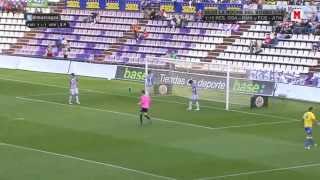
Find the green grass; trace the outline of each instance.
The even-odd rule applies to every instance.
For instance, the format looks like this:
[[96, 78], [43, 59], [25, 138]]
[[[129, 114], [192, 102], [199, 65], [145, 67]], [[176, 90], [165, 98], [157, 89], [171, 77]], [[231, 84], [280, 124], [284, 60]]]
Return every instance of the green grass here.
[[[0, 149], [0, 180], [89, 180], [124, 179], [141, 180], [173, 178], [186, 180], [207, 177], [217, 178], [221, 176], [233, 175], [222, 179], [233, 180], [281, 180], [285, 179], [296, 180], [306, 179], [315, 180], [320, 179], [320, 150], [316, 148], [306, 152], [303, 147], [304, 133], [300, 119], [305, 109], [311, 105], [315, 107], [317, 116], [319, 116], [320, 105], [297, 101], [270, 99], [270, 107], [262, 109], [250, 109], [245, 106], [232, 106], [232, 112], [223, 110], [224, 104], [207, 101], [201, 101], [202, 109], [198, 112], [186, 112], [187, 99], [175, 96], [165, 97], [154, 97], [151, 112], [154, 121], [152, 125], [138, 126], [138, 92], [143, 88], [141, 84], [124, 81], [109, 81], [102, 79], [80, 77], [81, 105], [67, 105], [68, 91], [68, 77], [63, 75], [7, 70], [1, 69], [0, 74]], [[315, 127], [314, 134], [316, 139], [320, 138], [319, 128]], [[132, 94], [127, 93], [129, 86], [133, 89]]]

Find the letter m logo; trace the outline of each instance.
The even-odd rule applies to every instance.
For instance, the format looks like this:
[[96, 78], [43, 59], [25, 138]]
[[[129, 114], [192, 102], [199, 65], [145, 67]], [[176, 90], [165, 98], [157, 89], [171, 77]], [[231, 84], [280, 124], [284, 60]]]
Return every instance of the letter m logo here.
[[293, 11], [291, 13], [291, 21], [297, 21], [295, 22], [300, 21], [303, 19], [303, 11], [300, 9], [293, 9]]

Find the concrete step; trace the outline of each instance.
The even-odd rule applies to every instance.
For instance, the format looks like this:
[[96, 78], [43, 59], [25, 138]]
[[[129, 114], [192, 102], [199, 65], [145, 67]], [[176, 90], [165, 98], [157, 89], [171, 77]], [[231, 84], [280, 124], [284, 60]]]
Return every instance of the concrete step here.
[[36, 35], [36, 32], [28, 32], [24, 34], [26, 35], [24, 36], [28, 36], [33, 37]]
[[139, 25], [146, 25], [148, 23], [148, 19], [143, 19], [139, 21]]
[[208, 56], [206, 59], [201, 59], [201, 62], [210, 63], [211, 63], [213, 58]]
[[22, 48], [22, 45], [16, 44], [12, 46], [11, 49], [18, 49]]
[[235, 32], [232, 34], [238, 37], [240, 37], [243, 33], [245, 30], [243, 31]]
[[235, 40], [232, 36], [231, 38], [224, 38], [224, 42], [233, 42], [231, 43], [235, 42]]
[[226, 49], [228, 45], [218, 45], [217, 44], [216, 49]]
[[124, 38], [119, 38], [121, 39], [117, 39], [117, 43], [122, 44], [126, 42], [127, 40]]
[[[120, 47], [124, 45], [124, 44], [127, 40], [128, 39], [134, 39], [135, 37], [134, 38], [134, 33], [130, 31], [126, 32], [125, 32], [123, 37], [117, 39], [117, 43], [112, 45], [109, 50], [105, 51], [103, 55], [103, 56], [95, 58], [96, 60], [100, 60], [100, 59], [104, 60], [106, 56], [107, 57], [111, 55], [118, 50], [119, 50]], [[139, 20], [138, 24], [141, 26], [145, 26], [147, 24], [148, 20], [146, 19], [141, 19], [143, 20]]]
[[208, 57], [211, 57], [209, 56], [213, 57], [217, 57], [219, 55], [219, 51], [215, 52], [210, 52], [208, 53]]
[[22, 39], [18, 39], [16, 44], [26, 44], [30, 41], [28, 39], [20, 38]]
[[106, 55], [112, 55], [112, 51], [110, 50], [108, 50], [103, 53]]

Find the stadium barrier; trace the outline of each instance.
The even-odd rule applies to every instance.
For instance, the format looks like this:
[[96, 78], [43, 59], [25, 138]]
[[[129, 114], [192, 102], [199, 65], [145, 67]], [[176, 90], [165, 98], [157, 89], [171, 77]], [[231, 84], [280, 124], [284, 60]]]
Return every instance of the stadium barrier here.
[[[72, 72], [78, 75], [111, 79], [122, 79], [139, 81], [143, 81], [144, 77], [144, 70], [140, 68], [135, 68], [131, 67], [127, 69], [123, 66], [100, 64], [92, 64], [88, 63], [64, 60], [56, 60], [40, 58], [35, 58], [15, 56], [0, 55], [0, 68], [24, 70], [40, 72], [67, 74]], [[271, 93], [277, 97], [283, 97], [288, 99], [303, 100], [303, 101], [320, 102], [320, 88], [314, 87], [280, 83], [273, 85], [266, 81], [251, 81], [251, 83], [243, 83], [247, 81], [240, 81], [234, 80], [230, 85], [232, 90], [238, 92], [245, 93], [252, 88], [252, 83], [256, 84], [258, 88], [261, 87], [258, 91], [262, 94], [266, 95], [267, 94], [272, 96]], [[186, 83], [186, 81], [177, 81], [183, 76], [185, 80], [189, 77], [185, 77], [185, 73], [172, 72], [166, 73], [162, 73], [166, 70], [163, 70], [158, 72], [162, 74], [162, 75], [159, 81], [176, 80], [169, 84], [179, 85], [179, 83]], [[219, 80], [219, 78], [209, 79], [203, 77], [207, 76], [201, 76], [198, 82], [204, 82], [205, 79], [207, 83], [202, 85], [211, 86], [205, 88], [213, 89], [218, 88], [217, 83], [212, 81]], [[193, 76], [194, 80], [199, 76]], [[270, 89], [270, 87], [275, 87], [274, 89]], [[157, 71], [153, 72], [157, 74]], [[259, 82], [265, 82], [262, 84]], [[270, 92], [274, 90], [274, 93]]]
[[20, 62], [19, 57], [13, 57], [13, 58], [10, 56], [4, 56], [0, 55], [0, 68], [9, 69], [17, 69], [19, 62]]
[[47, 59], [25, 58], [21, 57], [23, 58], [18, 58], [20, 59], [18, 63], [17, 69], [32, 71], [44, 72], [53, 73], [66, 74], [68, 71], [69, 62], [67, 61], [51, 60]]
[[[165, 70], [156, 69], [152, 69], [152, 73], [155, 75], [154, 84], [169, 84], [175, 86], [188, 86], [188, 81], [191, 79], [196, 82], [198, 87], [202, 89], [207, 89], [220, 90], [225, 91], [226, 87], [226, 76], [209, 75], [193, 73]], [[238, 93], [249, 94], [261, 95], [268, 96], [273, 96], [274, 90], [274, 82], [268, 81], [251, 80], [247, 79], [230, 77], [230, 86], [231, 90]], [[144, 82], [145, 77], [145, 72], [144, 68], [133, 67], [119, 66], [117, 69], [116, 78], [119, 79], [138, 81]]]
[[56, 60], [40, 58], [35, 58], [15, 56], [0, 55], [0, 68], [24, 70], [42, 72], [64, 74], [76, 73], [78, 75], [84, 76], [104, 78], [109, 79], [114, 79], [116, 73], [117, 67], [116, 65], [98, 64], [93, 64], [82, 62], [71, 61], [65, 60]]
[[71, 61], [70, 67], [68, 73], [74, 73], [78, 75], [94, 77], [112, 79], [114, 80], [117, 69], [117, 65], [96, 64], [92, 64], [80, 62]]
[[99, 9], [125, 11], [139, 11], [141, 8], [141, 1], [139, 0], [65, 0], [66, 7], [69, 8], [91, 9]]
[[201, 10], [201, 11], [208, 10], [217, 10], [221, 11], [232, 10], [242, 10], [243, 8], [243, 4], [239, 3], [222, 3], [202, 2], [189, 2], [191, 1], [180, 2], [168, 0], [162, 0], [160, 3], [160, 9], [162, 9], [167, 12], [174, 13], [195, 13]]
[[279, 97], [283, 97], [289, 99], [301, 100], [305, 101], [316, 102], [320, 102], [320, 88], [314, 87], [305, 86], [288, 84], [280, 83], [276, 83], [276, 89], [274, 95]]

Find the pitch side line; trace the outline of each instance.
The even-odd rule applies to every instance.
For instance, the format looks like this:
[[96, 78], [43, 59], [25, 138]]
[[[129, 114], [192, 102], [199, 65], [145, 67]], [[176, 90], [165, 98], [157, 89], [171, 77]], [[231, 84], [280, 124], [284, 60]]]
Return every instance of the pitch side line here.
[[[296, 119], [273, 115], [267, 114], [263, 114], [250, 112], [237, 110], [230, 110], [228, 111], [234, 112], [251, 115], [266, 117], [281, 119], [286, 120], [296, 120]], [[41, 83], [36, 83], [28, 81], [19, 80], [7, 78], [0, 77], [0, 80], [4, 80], [9, 81], [18, 82], [30, 84], [39, 85], [43, 86], [60, 88], [65, 89], [69, 89], [66, 87], [56, 85]], [[129, 96], [117, 94], [109, 93], [101, 91], [88, 89], [80, 89], [83, 91], [92, 92], [101, 94], [114, 95], [125, 97], [134, 98], [136, 99], [136, 97]], [[185, 103], [173, 101], [169, 101], [165, 100], [154, 99], [154, 101], [171, 103], [180, 104], [186, 105], [185, 104]], [[227, 110], [220, 108], [210, 106], [200, 106], [202, 107], [210, 109], [225, 111]]]
[[294, 166], [279, 168], [270, 169], [264, 170], [251, 171], [239, 173], [224, 175], [220, 176], [216, 176], [200, 178], [196, 179], [197, 180], [209, 180], [222, 179], [230, 177], [234, 177], [246, 175], [253, 175], [257, 174], [270, 173], [279, 171], [283, 171], [297, 169], [305, 168], [310, 167], [316, 167], [320, 166], [320, 163], [313, 163], [311, 164], [306, 164], [302, 165]]
[[[201, 128], [212, 130], [219, 130], [235, 128], [253, 127], [257, 126], [268, 125], [280, 124], [291, 123], [299, 121], [300, 120], [291, 120], [285, 121], [269, 122], [255, 123], [244, 125], [224, 126], [218, 127], [214, 127], [199, 125], [191, 123], [187, 123], [183, 122], [169, 120], [160, 118], [155, 118], [155, 117], [152, 119], [156, 120], [180, 125], [192, 127]], [[102, 112], [106, 112], [116, 114], [137, 118], [138, 117], [136, 114], [121, 112], [104, 109], [100, 109], [86, 106], [79, 105], [73, 106], [71, 106], [89, 110], [93, 110]], [[59, 105], [64, 106], [71, 107], [70, 105], [56, 102], [43, 100], [38, 99], [34, 99], [25, 97], [15, 97], [18, 99], [31, 102], [35, 102], [51, 104]]]
[[121, 166], [104, 162], [100, 162], [92, 160], [90, 160], [74, 156], [70, 155], [61, 154], [47, 151], [33, 148], [24, 146], [17, 145], [1, 142], [0, 141], [0, 146], [5, 146], [23, 150], [37, 152], [54, 156], [64, 158], [72, 159], [80, 161], [98, 165], [106, 166], [110, 167], [127, 171], [137, 173], [135, 174], [139, 174], [156, 178], [163, 179], [172, 180], [176, 180], [175, 178], [164, 176], [159, 175], [152, 173], [147, 172], [134, 169], [128, 168]]

